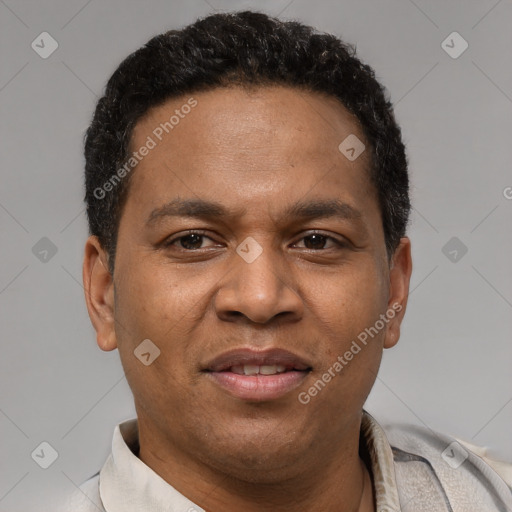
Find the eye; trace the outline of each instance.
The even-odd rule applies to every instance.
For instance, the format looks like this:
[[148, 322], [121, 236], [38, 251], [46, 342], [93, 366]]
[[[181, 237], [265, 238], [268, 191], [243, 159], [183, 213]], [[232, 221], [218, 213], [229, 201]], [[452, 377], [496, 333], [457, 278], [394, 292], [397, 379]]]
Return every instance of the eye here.
[[329, 247], [325, 247], [326, 243], [330, 242], [334, 244], [334, 248], [342, 248], [348, 246], [343, 242], [333, 237], [320, 233], [312, 233], [301, 238], [301, 240], [304, 240], [304, 248], [312, 250], [324, 250], [333, 248], [333, 246]]
[[[209, 237], [202, 232], [198, 231], [191, 231], [171, 238], [163, 243], [165, 248], [175, 248], [182, 251], [191, 252], [197, 251], [210, 247], [214, 247], [215, 242]], [[347, 247], [346, 243], [331, 236], [321, 233], [314, 232], [303, 237], [299, 240], [304, 241], [302, 248], [315, 251], [320, 250], [320, 251]], [[213, 243], [209, 245], [203, 245], [208, 241]]]
[[214, 241], [202, 233], [194, 231], [191, 231], [186, 234], [174, 237], [164, 242], [164, 247], [175, 247], [179, 249], [189, 251], [193, 251], [203, 249], [203, 242], [207, 240]]

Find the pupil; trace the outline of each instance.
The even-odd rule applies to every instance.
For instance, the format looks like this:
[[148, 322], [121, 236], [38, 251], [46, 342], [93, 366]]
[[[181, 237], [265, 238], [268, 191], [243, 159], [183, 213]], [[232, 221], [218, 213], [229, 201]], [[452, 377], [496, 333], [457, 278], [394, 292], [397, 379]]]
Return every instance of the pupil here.
[[[200, 248], [202, 240], [201, 241], [202, 235], [195, 234], [191, 234], [184, 237], [182, 237], [181, 242], [182, 247], [188, 249], [195, 249]], [[192, 238], [193, 241], [191, 243], [189, 242]]]
[[[315, 234], [309, 236], [305, 238], [305, 244], [307, 248], [311, 248], [315, 249], [319, 248], [324, 245], [325, 241], [325, 237], [322, 235]], [[313, 242], [314, 243], [309, 243], [309, 245], [313, 245], [313, 247], [308, 247], [308, 240]]]

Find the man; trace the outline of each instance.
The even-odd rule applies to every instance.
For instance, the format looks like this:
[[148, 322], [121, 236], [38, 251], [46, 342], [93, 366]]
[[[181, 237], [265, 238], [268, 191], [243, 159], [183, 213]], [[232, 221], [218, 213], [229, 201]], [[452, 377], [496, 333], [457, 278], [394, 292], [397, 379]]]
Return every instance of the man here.
[[112, 453], [100, 472], [83, 485], [68, 509], [75, 511], [324, 511], [512, 511], [512, 495], [505, 481], [509, 466], [492, 466], [451, 438], [419, 428], [390, 428], [385, 432], [362, 407], [376, 379], [383, 349], [396, 345], [407, 302], [412, 263], [406, 228], [410, 208], [406, 154], [391, 105], [371, 69], [356, 58], [352, 49], [331, 35], [320, 34], [300, 23], [280, 22], [257, 12], [212, 15], [181, 30], [159, 35], [127, 58], [114, 73], [98, 105], [86, 138], [86, 198], [91, 237], [86, 242], [83, 274], [87, 305], [101, 350], [118, 350], [135, 402], [137, 418], [115, 428]]

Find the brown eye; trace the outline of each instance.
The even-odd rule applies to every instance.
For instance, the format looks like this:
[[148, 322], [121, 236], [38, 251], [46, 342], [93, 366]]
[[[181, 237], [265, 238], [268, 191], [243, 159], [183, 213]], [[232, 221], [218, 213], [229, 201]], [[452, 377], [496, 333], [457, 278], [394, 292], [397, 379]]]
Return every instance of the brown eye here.
[[180, 244], [182, 248], [192, 250], [201, 248], [204, 236], [193, 233], [179, 238]]
[[309, 249], [322, 249], [326, 242], [328, 237], [321, 235], [317, 234], [313, 234], [305, 237], [304, 238], [305, 241], [309, 240], [309, 243], [305, 242], [305, 247]]
[[[326, 250], [334, 248], [342, 248], [347, 247], [345, 243], [331, 236], [326, 235], [321, 233], [312, 233], [301, 238], [303, 242], [303, 248], [311, 250]], [[329, 242], [331, 245], [326, 247]]]
[[163, 243], [165, 248], [174, 248], [178, 250], [193, 251], [203, 249], [207, 247], [204, 243], [209, 240], [209, 241], [214, 242], [204, 234], [200, 232], [189, 232], [180, 236], [176, 236]]

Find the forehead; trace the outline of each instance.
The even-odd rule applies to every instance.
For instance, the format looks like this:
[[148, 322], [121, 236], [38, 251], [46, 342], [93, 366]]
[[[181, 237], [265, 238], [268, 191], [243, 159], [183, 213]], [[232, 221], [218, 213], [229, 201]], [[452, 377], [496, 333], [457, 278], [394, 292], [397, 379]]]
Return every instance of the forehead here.
[[277, 199], [281, 202], [288, 196], [295, 201], [301, 196], [343, 196], [350, 204], [375, 195], [369, 180], [368, 166], [370, 159], [367, 149], [353, 162], [340, 151], [340, 144], [355, 137], [363, 144], [364, 136], [356, 117], [347, 111], [336, 98], [314, 92], [279, 86], [246, 88], [235, 87], [220, 88], [172, 99], [152, 109], [137, 123], [132, 136], [131, 149], [135, 151], [151, 140], [153, 148], [137, 165], [131, 179], [129, 196], [146, 197], [154, 206], [171, 200], [177, 196], [202, 198], [215, 196], [217, 201], [256, 206]]
[[147, 135], [151, 134], [164, 145], [171, 146], [177, 137], [182, 139], [203, 135], [201, 150], [197, 155], [206, 153], [220, 146], [226, 147], [230, 142], [236, 144], [231, 150], [239, 152], [245, 149], [265, 151], [266, 146], [287, 146], [292, 150], [292, 143], [300, 140], [303, 152], [329, 146], [336, 151], [341, 138], [353, 134], [363, 141], [364, 137], [357, 118], [352, 114], [334, 97], [321, 93], [283, 86], [256, 86], [236, 87], [220, 88], [170, 99], [163, 104], [149, 110], [136, 126], [132, 138], [132, 142], [142, 142]]

